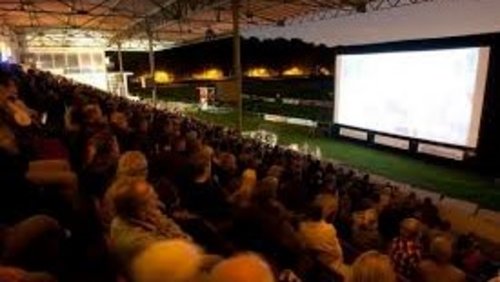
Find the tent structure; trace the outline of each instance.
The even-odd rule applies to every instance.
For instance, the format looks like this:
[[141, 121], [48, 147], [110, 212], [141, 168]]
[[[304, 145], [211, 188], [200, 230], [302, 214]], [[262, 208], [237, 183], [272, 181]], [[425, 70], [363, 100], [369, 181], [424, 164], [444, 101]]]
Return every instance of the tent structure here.
[[90, 47], [99, 47], [103, 46], [115, 48], [117, 43], [121, 43], [123, 49], [148, 50], [148, 39], [152, 39], [155, 50], [166, 48], [175, 44], [182, 44], [224, 36], [232, 35], [233, 27], [233, 9], [238, 8], [237, 20], [244, 30], [256, 27], [283, 27], [306, 21], [328, 17], [339, 17], [416, 4], [433, 0], [145, 0], [141, 1], [135, 0], [8, 0], [0, 2], [0, 22], [11, 30], [23, 46], [32, 47], [61, 47], [65, 46]]
[[253, 36], [261, 39], [272, 38], [299, 38], [305, 41], [320, 44], [324, 44], [331, 47], [359, 45], [409, 40], [414, 40], [494, 33], [500, 31], [500, 18], [497, 13], [500, 9], [500, 1], [496, 0], [437, 0], [420, 2], [415, 5], [403, 5], [405, 1], [399, 1], [399, 9], [389, 9], [381, 7], [378, 11], [364, 14], [357, 13], [347, 17], [336, 17], [336, 11], [325, 11], [315, 15], [290, 21], [285, 27], [270, 26], [262, 28], [255, 28], [245, 31], [244, 36], [249, 37]]

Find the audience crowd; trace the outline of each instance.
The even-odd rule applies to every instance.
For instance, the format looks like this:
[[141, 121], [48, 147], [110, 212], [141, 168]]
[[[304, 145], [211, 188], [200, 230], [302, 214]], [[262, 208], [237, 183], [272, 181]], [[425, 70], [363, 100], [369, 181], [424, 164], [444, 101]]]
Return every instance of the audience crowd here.
[[471, 235], [460, 236], [451, 232], [450, 224], [439, 216], [438, 209], [430, 199], [419, 199], [413, 194], [407, 195], [391, 185], [374, 184], [368, 176], [277, 146], [272, 147], [243, 137], [236, 131], [178, 114], [159, 110], [150, 105], [129, 101], [45, 72], [23, 69], [16, 65], [3, 65], [0, 75], [0, 182], [2, 186], [0, 200], [0, 281], [59, 281], [212, 282], [339, 281], [367, 282], [376, 281], [463, 281], [486, 274], [487, 260]]

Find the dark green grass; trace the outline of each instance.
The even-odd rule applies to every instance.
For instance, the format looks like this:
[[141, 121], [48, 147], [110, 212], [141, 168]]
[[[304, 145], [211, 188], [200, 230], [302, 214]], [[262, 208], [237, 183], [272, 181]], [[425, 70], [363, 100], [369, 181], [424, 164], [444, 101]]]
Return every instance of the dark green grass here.
[[[279, 135], [279, 143], [284, 145], [293, 143], [302, 144], [306, 142], [311, 146], [317, 146], [321, 149], [323, 158], [336, 160], [356, 168], [387, 177], [394, 180], [407, 183], [451, 197], [478, 203], [481, 207], [500, 210], [500, 187], [494, 185], [493, 181], [469, 171], [454, 169], [430, 163], [394, 153], [372, 149], [353, 143], [330, 138], [308, 138], [308, 129], [304, 127], [268, 122], [252, 114], [244, 114], [244, 130], [266, 129]], [[213, 114], [201, 112], [196, 114], [197, 117], [207, 121], [231, 127], [236, 127], [237, 116], [235, 112], [227, 114]]]

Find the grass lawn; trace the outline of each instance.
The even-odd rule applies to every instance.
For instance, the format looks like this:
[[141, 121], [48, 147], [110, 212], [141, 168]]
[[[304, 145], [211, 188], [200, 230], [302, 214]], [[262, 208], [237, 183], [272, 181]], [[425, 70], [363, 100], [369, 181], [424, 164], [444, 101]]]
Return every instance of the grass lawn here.
[[[376, 150], [352, 143], [330, 138], [311, 138], [307, 136], [308, 129], [304, 127], [291, 125], [268, 122], [253, 114], [248, 113], [244, 114], [244, 130], [264, 129], [278, 135], [279, 143], [285, 145], [293, 143], [302, 144], [306, 142], [311, 146], [318, 146], [321, 150], [323, 158], [336, 160], [356, 168], [387, 177], [394, 180], [411, 184], [427, 190], [434, 191], [451, 197], [479, 203], [482, 207], [496, 210], [500, 210], [500, 187], [494, 185], [493, 181], [471, 172], [440, 166], [394, 153]], [[235, 127], [237, 123], [237, 116], [235, 112], [224, 114], [215, 114], [200, 112], [193, 115], [203, 120], [230, 127]]]

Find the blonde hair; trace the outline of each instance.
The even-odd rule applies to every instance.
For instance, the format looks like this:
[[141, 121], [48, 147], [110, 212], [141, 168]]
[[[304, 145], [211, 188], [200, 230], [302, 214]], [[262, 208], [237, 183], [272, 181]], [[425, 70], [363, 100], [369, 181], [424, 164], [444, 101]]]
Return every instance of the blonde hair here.
[[405, 218], [400, 224], [400, 236], [410, 238], [415, 237], [419, 233], [421, 228], [421, 224], [419, 220], [414, 218]]
[[274, 282], [275, 280], [270, 266], [259, 256], [252, 253], [244, 253], [225, 260], [216, 265], [213, 269], [210, 275], [210, 282]]
[[132, 177], [142, 177], [146, 178], [148, 171], [148, 165], [147, 160], [143, 153], [139, 151], [128, 151], [121, 155], [118, 161], [117, 171], [116, 173], [117, 177], [121, 177], [125, 176]]
[[241, 180], [241, 184], [238, 190], [231, 195], [230, 201], [235, 202], [239, 202], [241, 205], [250, 201], [255, 191], [255, 188], [257, 184], [257, 175], [254, 169], [247, 169], [243, 172]]
[[359, 256], [355, 261], [352, 266], [352, 276], [350, 282], [377, 282], [381, 281], [388, 282], [396, 282], [396, 275], [393, 268], [389, 257], [380, 253], [377, 251], [368, 251]]
[[202, 263], [203, 254], [200, 248], [192, 243], [184, 240], [168, 240], [155, 243], [151, 245], [138, 255], [132, 262], [132, 273], [133, 281], [140, 282], [178, 282], [191, 281], [199, 274]]

